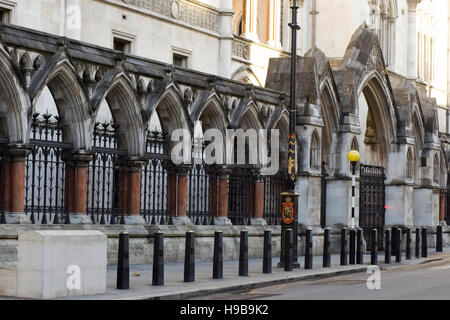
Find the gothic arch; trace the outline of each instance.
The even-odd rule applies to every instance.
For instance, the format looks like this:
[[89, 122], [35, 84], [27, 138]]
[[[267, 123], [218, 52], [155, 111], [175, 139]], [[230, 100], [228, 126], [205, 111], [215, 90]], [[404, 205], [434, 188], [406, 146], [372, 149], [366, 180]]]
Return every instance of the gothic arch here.
[[165, 89], [163, 93], [156, 102], [150, 110], [150, 114], [156, 112], [159, 118], [162, 128], [163, 132], [170, 133], [177, 129], [184, 129], [188, 130], [193, 135], [193, 126], [189, 116], [185, 109], [182, 96], [179, 90], [175, 85], [176, 84], [170, 83]]
[[127, 149], [130, 156], [140, 156], [144, 154], [145, 146], [145, 139], [146, 131], [143, 122], [141, 108], [134, 92], [132, 84], [128, 77], [121, 73], [120, 72], [115, 78], [104, 95], [104, 99], [107, 101], [115, 124], [118, 125], [118, 138], [119, 148]]
[[339, 112], [335, 95], [329, 83], [324, 83], [324, 86], [321, 90], [320, 101], [322, 118], [324, 122], [324, 126], [322, 130], [322, 160], [326, 162], [330, 166], [335, 163], [331, 158], [334, 151], [337, 138], [337, 134], [339, 130]]
[[200, 120], [202, 123], [203, 130], [205, 130], [213, 128], [218, 129], [224, 134], [228, 126], [227, 116], [224, 111], [222, 106], [222, 102], [220, 98], [214, 93], [209, 96], [206, 101], [201, 107], [196, 109], [193, 113], [191, 117], [194, 122]]
[[288, 156], [288, 147], [289, 125], [289, 112], [284, 108], [280, 108], [275, 112], [277, 113], [273, 119], [272, 123], [268, 125], [268, 130], [274, 129], [279, 131], [279, 143], [280, 151], [279, 164], [282, 168], [287, 166]]
[[55, 102], [59, 116], [62, 122], [63, 132], [63, 137], [64, 141], [72, 143], [75, 150], [87, 150], [91, 144], [90, 139], [91, 125], [90, 108], [88, 99], [83, 88], [80, 84], [75, 74], [75, 70], [68, 60], [65, 59], [58, 62], [41, 82], [32, 96], [32, 104], [34, 109], [45, 86], [47, 86]]
[[27, 143], [28, 139], [29, 123], [28, 125], [30, 100], [28, 96], [23, 90], [11, 64], [7, 53], [0, 46], [0, 135], [5, 135], [9, 137], [9, 143]]
[[243, 66], [234, 72], [231, 78], [233, 80], [255, 85], [255, 86], [264, 87], [264, 86], [259, 80], [255, 73], [252, 71], [250, 67]]

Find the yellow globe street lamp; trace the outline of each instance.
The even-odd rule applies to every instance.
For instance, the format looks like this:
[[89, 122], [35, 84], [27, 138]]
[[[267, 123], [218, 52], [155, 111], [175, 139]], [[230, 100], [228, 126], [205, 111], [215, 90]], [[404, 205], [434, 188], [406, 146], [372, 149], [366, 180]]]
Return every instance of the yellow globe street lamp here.
[[360, 154], [357, 150], [353, 150], [348, 153], [348, 158], [351, 163], [352, 171], [352, 209], [351, 214], [352, 218], [350, 234], [350, 264], [355, 264], [355, 242], [356, 238], [355, 223], [355, 197], [356, 175], [356, 165], [360, 158]]

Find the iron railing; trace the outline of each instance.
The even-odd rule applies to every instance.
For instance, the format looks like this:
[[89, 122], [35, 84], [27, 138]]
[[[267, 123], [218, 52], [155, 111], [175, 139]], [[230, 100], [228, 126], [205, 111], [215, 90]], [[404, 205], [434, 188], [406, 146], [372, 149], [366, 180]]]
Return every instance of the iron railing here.
[[217, 180], [215, 166], [208, 165], [203, 162], [199, 164], [194, 164], [189, 173], [188, 178], [188, 215], [192, 222], [198, 225], [204, 225], [213, 224], [214, 222], [213, 218], [217, 200]]
[[7, 155], [6, 150], [7, 138], [0, 137], [0, 224], [6, 224], [5, 210], [6, 188], [6, 167]]
[[234, 225], [240, 225], [251, 224], [251, 215], [254, 211], [254, 191], [255, 179], [252, 167], [250, 166], [234, 166], [229, 177], [228, 190], [228, 217]]
[[174, 208], [176, 195], [174, 186], [176, 179], [168, 150], [166, 135], [157, 131], [149, 131], [147, 135], [146, 150], [146, 157], [147, 161], [141, 172], [141, 213], [147, 223], [156, 224], [166, 224], [170, 223], [171, 212]]
[[87, 212], [91, 217], [93, 223], [98, 224], [124, 224], [124, 202], [125, 182], [126, 164], [127, 152], [118, 148], [118, 141], [117, 134], [118, 126], [112, 123], [96, 123], [93, 134], [93, 146], [92, 150], [94, 154], [93, 158], [88, 167]]
[[68, 222], [68, 210], [66, 200], [66, 195], [69, 191], [70, 185], [69, 176], [66, 169], [69, 162], [72, 149], [72, 145], [63, 142], [61, 122], [57, 116], [35, 113], [32, 118], [32, 123], [30, 136], [31, 152], [26, 158], [25, 189], [25, 212], [29, 217], [33, 224], [56, 224]]
[[281, 198], [280, 194], [286, 190], [286, 184], [287, 176], [286, 172], [283, 170], [275, 175], [269, 176], [264, 176], [264, 200], [263, 217], [269, 225], [279, 225], [281, 222]]
[[378, 241], [380, 250], [383, 248], [383, 234], [385, 222], [385, 169], [381, 167], [362, 165], [360, 167], [360, 202], [359, 215], [360, 227], [364, 230], [364, 234], [367, 246], [370, 248], [371, 243], [371, 238], [372, 232], [370, 231], [377, 228], [379, 237]]

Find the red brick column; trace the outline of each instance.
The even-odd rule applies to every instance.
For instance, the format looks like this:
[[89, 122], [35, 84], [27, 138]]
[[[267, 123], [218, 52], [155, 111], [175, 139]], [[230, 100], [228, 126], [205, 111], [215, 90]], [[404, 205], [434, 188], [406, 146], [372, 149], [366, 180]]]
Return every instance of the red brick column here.
[[228, 216], [228, 189], [229, 175], [231, 171], [231, 170], [223, 168], [218, 171], [219, 180], [218, 195], [218, 217], [225, 218]]
[[141, 159], [136, 159], [128, 161], [127, 169], [127, 174], [125, 194], [126, 204], [125, 209], [125, 213], [129, 215], [134, 215], [136, 216], [141, 214], [141, 174], [142, 168], [145, 164], [145, 160]]
[[263, 219], [263, 215], [264, 197], [264, 181], [262, 177], [258, 176], [255, 183], [255, 195], [254, 214], [254, 218], [257, 219]]
[[445, 221], [445, 193], [441, 193], [440, 196], [440, 208], [439, 206], [440, 212], [439, 217], [439, 221]]
[[190, 166], [180, 166], [176, 168], [177, 172], [177, 198], [176, 205], [177, 203], [176, 212], [177, 217], [187, 217], [188, 191], [188, 175], [191, 168]]
[[88, 167], [90, 162], [92, 158], [92, 154], [75, 154], [72, 158], [72, 165], [70, 166], [68, 175], [69, 177], [68, 182], [67, 180], [68, 185], [65, 189], [69, 191], [69, 201], [68, 205], [69, 209], [69, 213], [79, 215], [86, 215], [87, 203], [88, 171]]
[[25, 215], [24, 211], [25, 207], [24, 198], [25, 200], [25, 162], [30, 150], [27, 146], [17, 145], [19, 146], [10, 146], [8, 150], [10, 161], [7, 166], [6, 175], [6, 185], [5, 201], [6, 223], [29, 223], [29, 219]]

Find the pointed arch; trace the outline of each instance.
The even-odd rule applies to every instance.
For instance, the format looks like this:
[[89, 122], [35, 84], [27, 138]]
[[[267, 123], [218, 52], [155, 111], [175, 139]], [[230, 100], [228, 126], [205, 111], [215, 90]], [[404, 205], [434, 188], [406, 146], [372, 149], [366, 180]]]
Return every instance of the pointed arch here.
[[118, 125], [118, 147], [127, 150], [130, 156], [141, 156], [144, 154], [145, 146], [146, 131], [142, 117], [142, 111], [131, 82], [129, 78], [123, 73], [119, 73], [111, 83], [103, 96], [108, 104], [115, 124]]
[[29, 138], [28, 136], [29, 128], [29, 109], [31, 105], [30, 99], [24, 91], [16, 74], [14, 69], [11, 64], [8, 53], [0, 46], [0, 135], [7, 136], [10, 143], [27, 143]]
[[235, 71], [230, 79], [246, 83], [256, 85], [254, 86], [264, 87], [264, 86], [250, 67], [248, 67], [244, 66]]
[[194, 122], [200, 120], [202, 123], [203, 130], [207, 130], [212, 128], [219, 129], [224, 134], [229, 124], [228, 122], [228, 118], [224, 111], [222, 106], [222, 102], [219, 96], [215, 92], [208, 97], [206, 101], [201, 108], [197, 108], [193, 113], [191, 117]]
[[279, 146], [280, 150], [279, 155], [279, 163], [280, 167], [287, 167], [288, 157], [288, 147], [289, 125], [289, 112], [284, 108], [279, 108], [275, 117], [272, 124], [268, 125], [268, 130], [274, 129], [279, 131]]
[[263, 129], [264, 127], [261, 120], [259, 116], [258, 109], [257, 105], [254, 102], [250, 102], [245, 109], [242, 114], [238, 121], [238, 128], [241, 128], [245, 130], [250, 129]]
[[156, 112], [160, 121], [163, 132], [170, 133], [177, 129], [187, 129], [193, 136], [193, 125], [183, 103], [183, 98], [179, 90], [174, 83], [172, 83], [167, 86], [162, 94], [150, 110], [150, 114]]
[[63, 138], [65, 142], [73, 143], [74, 150], [87, 150], [91, 144], [90, 140], [91, 122], [89, 102], [84, 90], [77, 78], [73, 67], [67, 59], [63, 59], [54, 65], [53, 69], [48, 73], [47, 77], [40, 83], [32, 97], [32, 104], [34, 109], [46, 85], [47, 86], [54, 100], [60, 117], [62, 122]]
[[321, 160], [320, 162], [321, 147], [320, 138], [318, 133], [317, 130], [314, 130], [311, 137], [310, 148], [310, 168], [314, 169], [318, 169], [320, 168]]

